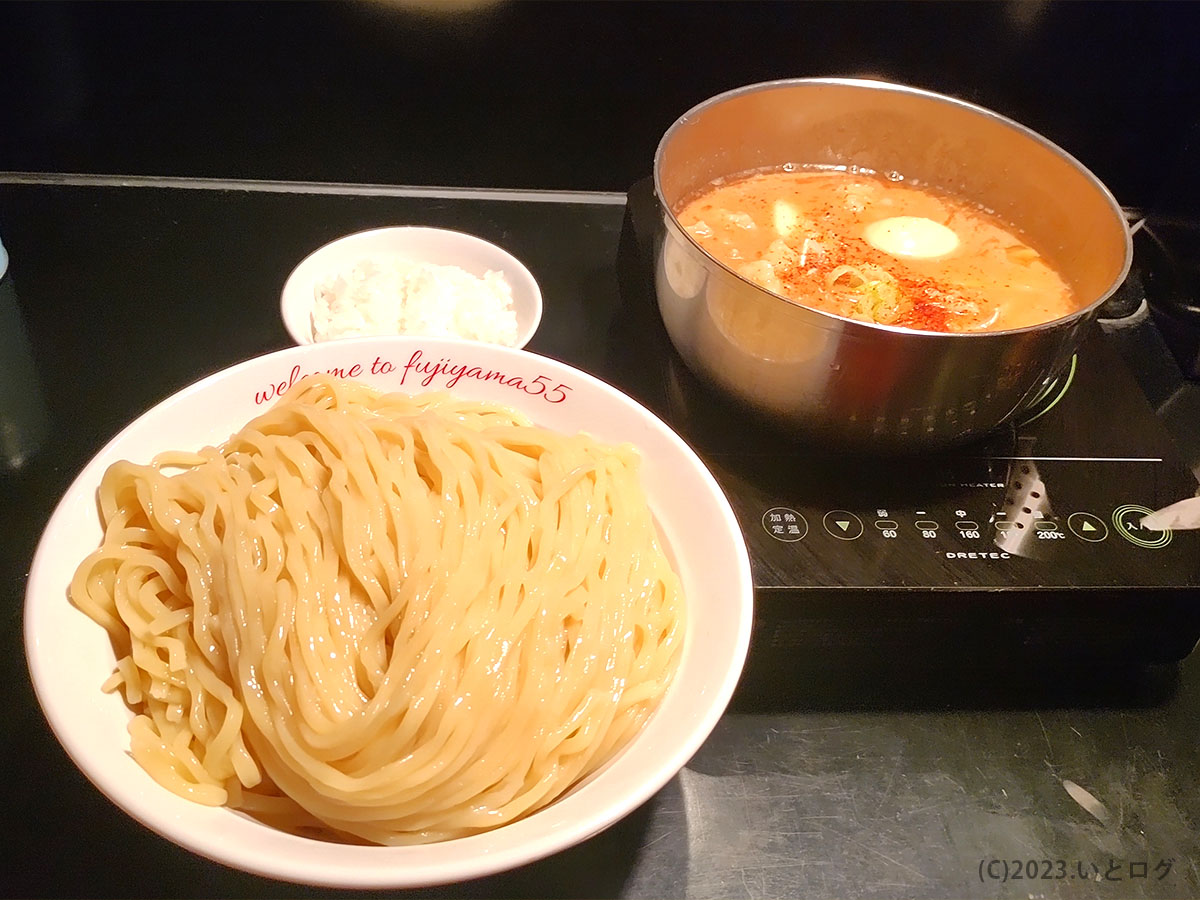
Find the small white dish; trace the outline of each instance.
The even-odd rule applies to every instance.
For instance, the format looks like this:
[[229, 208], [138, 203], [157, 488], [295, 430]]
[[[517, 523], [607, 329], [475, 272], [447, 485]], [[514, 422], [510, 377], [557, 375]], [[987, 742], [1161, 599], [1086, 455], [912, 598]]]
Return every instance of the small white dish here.
[[[524, 351], [468, 341], [391, 337], [333, 341], [291, 348], [244, 362], [197, 382], [147, 411], [108, 443], [80, 473], [55, 510], [41, 538], [28, 578], [24, 619], [26, 656], [37, 696], [52, 729], [78, 768], [120, 808], [165, 838], [223, 864], [276, 879], [341, 888], [407, 888], [463, 881], [514, 868], [584, 841], [643, 805], [689, 761], [721, 718], [742, 671], [751, 633], [753, 590], [745, 541], [729, 502], [702, 461], [665, 423], [616, 388], [565, 364]], [[304, 374], [335, 369], [379, 389], [412, 392], [448, 390], [464, 398], [504, 404], [528, 415], [536, 424], [569, 433], [585, 430], [602, 441], [631, 443], [640, 454], [643, 484], [669, 556], [681, 578], [688, 615], [679, 669], [660, 704], [638, 735], [612, 760], [547, 807], [523, 819], [482, 834], [421, 846], [366, 846], [328, 842], [281, 832], [232, 810], [195, 805], [158, 785], [130, 756], [127, 726], [132, 714], [119, 695], [100, 691], [117, 661], [106, 631], [68, 602], [67, 589], [76, 567], [102, 540], [95, 495], [103, 472], [118, 459], [146, 462], [159, 451], [222, 443]]]
[[286, 330], [297, 344], [313, 344], [314, 340], [311, 316], [318, 286], [324, 281], [366, 257], [376, 255], [396, 255], [409, 260], [443, 266], [456, 266], [477, 277], [483, 277], [487, 271], [501, 272], [510, 287], [517, 324], [516, 348], [524, 347], [536, 331], [542, 316], [543, 303], [539, 285], [525, 265], [507, 251], [477, 236], [450, 230], [416, 226], [396, 226], [369, 230], [345, 236], [320, 247], [299, 263], [286, 280], [281, 293], [281, 314]]

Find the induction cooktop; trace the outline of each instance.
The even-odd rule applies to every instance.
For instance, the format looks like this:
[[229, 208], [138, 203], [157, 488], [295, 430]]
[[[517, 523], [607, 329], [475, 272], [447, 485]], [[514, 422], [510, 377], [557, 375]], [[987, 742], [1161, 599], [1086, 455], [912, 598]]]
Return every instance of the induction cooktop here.
[[758, 652], [802, 653], [814, 659], [884, 654], [1003, 658], [1112, 659], [1168, 662], [1186, 657], [1200, 637], [1200, 531], [1156, 531], [1141, 526], [1144, 515], [1196, 493], [1197, 483], [1126, 365], [1097, 328], [1051, 387], [1021, 420], [980, 441], [937, 454], [875, 457], [838, 453], [781, 432], [695, 378], [669, 343], [652, 292], [652, 237], [657, 211], [647, 183], [631, 189], [621, 247], [622, 309], [614, 324], [612, 370], [623, 386], [663, 417], [703, 457], [728, 495], [748, 542], [756, 591]]

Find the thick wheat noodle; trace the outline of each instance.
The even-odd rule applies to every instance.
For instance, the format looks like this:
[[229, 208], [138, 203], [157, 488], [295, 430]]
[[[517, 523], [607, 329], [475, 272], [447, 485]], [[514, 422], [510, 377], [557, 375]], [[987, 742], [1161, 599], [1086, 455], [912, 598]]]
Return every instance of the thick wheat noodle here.
[[72, 601], [110, 632], [119, 661], [105, 689], [121, 689], [136, 714], [130, 726], [132, 756], [162, 785], [199, 803], [239, 807], [277, 827], [334, 838], [396, 844], [449, 839], [498, 826], [544, 806], [613, 756], [646, 721], [673, 676], [683, 638], [683, 600], [640, 486], [635, 451], [535, 427], [512, 411], [439, 394], [380, 394], [354, 382], [313, 375], [218, 448], [159, 455], [149, 466], [120, 461], [106, 470], [99, 491], [104, 541], [79, 567], [70, 587]]

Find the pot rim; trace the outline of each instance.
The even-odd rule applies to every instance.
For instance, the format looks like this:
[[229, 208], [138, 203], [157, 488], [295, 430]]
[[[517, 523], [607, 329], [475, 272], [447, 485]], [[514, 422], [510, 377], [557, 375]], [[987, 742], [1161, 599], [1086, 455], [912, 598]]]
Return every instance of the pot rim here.
[[[1129, 223], [1122, 208], [1106, 185], [1073, 155], [1038, 132], [991, 109], [954, 97], [929, 90], [883, 80], [846, 77], [804, 77], [778, 79], [748, 84], [719, 93], [695, 105], [678, 117], [660, 138], [653, 159], [653, 182], [655, 198], [671, 224], [703, 256], [728, 274], [759, 291], [764, 296], [797, 306], [829, 322], [827, 327], [843, 328], [857, 326], [865, 329], [932, 339], [981, 339], [1068, 327], [1091, 316], [1126, 280], [1132, 265], [1133, 246]], [[1123, 263], [1116, 277], [1094, 301], [1065, 316], [1045, 322], [1014, 329], [967, 332], [943, 332], [925, 331], [843, 317], [790, 300], [753, 282], [708, 253], [680, 223], [674, 211], [664, 200], [661, 182], [661, 165], [665, 149], [676, 133], [688, 124], [691, 119], [712, 107], [742, 95], [792, 86], [824, 84], [913, 95], [960, 108], [1011, 129], [1054, 153], [1078, 171], [1103, 198], [1116, 219], [1122, 226], [1124, 249]]]

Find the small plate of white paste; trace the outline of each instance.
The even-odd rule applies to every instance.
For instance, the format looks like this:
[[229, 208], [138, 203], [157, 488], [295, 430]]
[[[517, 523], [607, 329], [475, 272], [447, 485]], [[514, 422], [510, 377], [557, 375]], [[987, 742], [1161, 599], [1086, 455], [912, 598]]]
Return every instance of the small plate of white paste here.
[[507, 251], [476, 236], [450, 230], [411, 226], [374, 229], [342, 237], [310, 253], [291, 273], [281, 293], [281, 313], [286, 329], [299, 345], [349, 338], [401, 334], [440, 338], [457, 338], [519, 348], [526, 346], [541, 321], [542, 301], [539, 286], [527, 268]]

